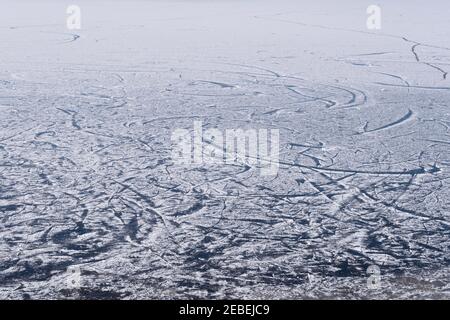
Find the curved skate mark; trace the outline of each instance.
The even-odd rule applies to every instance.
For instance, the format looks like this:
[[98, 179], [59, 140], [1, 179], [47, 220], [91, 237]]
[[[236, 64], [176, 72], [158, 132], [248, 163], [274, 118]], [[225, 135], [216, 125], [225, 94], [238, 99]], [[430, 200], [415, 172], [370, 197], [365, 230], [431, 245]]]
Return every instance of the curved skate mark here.
[[68, 43], [73, 42], [79, 39], [80, 37], [80, 35], [76, 34], [67, 34], [69, 35], [73, 38], [69, 40], [65, 43]]
[[433, 90], [450, 90], [450, 87], [432, 87], [426, 86], [408, 85], [402, 85], [392, 84], [380, 82], [373, 82], [373, 83], [378, 85], [395, 87], [406, 88], [418, 89]]
[[374, 73], [380, 74], [394, 78], [400, 80], [404, 84], [409, 87], [410, 87], [410, 83], [402, 77], [400, 76], [388, 73], [380, 72], [376, 72]]
[[51, 130], [47, 131], [45, 131], [39, 132], [35, 134], [35, 138], [40, 138], [40, 137], [45, 135], [46, 136], [54, 137], [56, 134], [56, 132]]
[[204, 208], [205, 206], [202, 201], [201, 201], [194, 204], [190, 207], [182, 211], [178, 211], [173, 215], [176, 217], [187, 215], [189, 215], [197, 212]]
[[[357, 107], [364, 105], [367, 101], [367, 95], [363, 91], [358, 89], [335, 85], [318, 83], [318, 85], [323, 87], [330, 88], [347, 93], [350, 97], [348, 101], [343, 103], [339, 103], [333, 100], [327, 99], [324, 97], [316, 97], [304, 94], [292, 88], [298, 87], [294, 85], [284, 85], [284, 87], [294, 93], [303, 97], [309, 98], [313, 100], [307, 101], [301, 101], [304, 102], [316, 101], [320, 101], [325, 103], [327, 108], [331, 108], [335, 106], [339, 106], [344, 109], [344, 108], [348, 108]], [[296, 79], [299, 80], [304, 80], [302, 79]]]
[[268, 17], [258, 16], [254, 16], [255, 19], [268, 20], [298, 25], [305, 27], [315, 28], [328, 30], [335, 31], [339, 31], [355, 33], [364, 34], [381, 37], [385, 37], [404, 40], [405, 41], [419, 44], [422, 46], [450, 51], [450, 48], [446, 47], [429, 44], [416, 42], [399, 35], [383, 33], [366, 31], [346, 28], [334, 27], [323, 25], [313, 24], [309, 24], [294, 20], [280, 19]]
[[[284, 110], [286, 110], [286, 108], [279, 108], [271, 110], [270, 110], [266, 112], [263, 112], [262, 115], [276, 115], [280, 113]], [[254, 114], [253, 112], [252, 115]]]
[[320, 101], [326, 104], [326, 108], [330, 108], [337, 104], [336, 102], [322, 97], [315, 97], [307, 95], [304, 94], [292, 88], [296, 87], [295, 88], [298, 86], [290, 85], [285, 85], [284, 87], [288, 90], [294, 93], [303, 97], [311, 99], [312, 100], [305, 101], [301, 101], [302, 103], [307, 102], [316, 101]]
[[371, 64], [369, 63], [358, 62], [352, 61], [345, 61], [348, 63], [352, 65], [359, 66], [371, 66]]
[[178, 242], [175, 238], [170, 230], [169, 225], [169, 223], [174, 224], [175, 224], [173, 221], [169, 220], [162, 214], [156, 210], [155, 204], [152, 199], [148, 196], [142, 193], [135, 189], [131, 186], [116, 180], [112, 178], [110, 178], [111, 181], [117, 184], [118, 184], [124, 188], [122, 191], [124, 190], [128, 190], [135, 194], [137, 196], [147, 204], [147, 208], [143, 208], [148, 212], [156, 216], [156, 218], [160, 220], [164, 226], [169, 236], [174, 243], [178, 244]]
[[[336, 172], [354, 174], [382, 175], [415, 175], [432, 174], [442, 170], [434, 164], [426, 168], [422, 166], [414, 169], [407, 169], [395, 171], [383, 170], [377, 171], [339, 168], [334, 168], [314, 166], [304, 165], [296, 163], [292, 163], [283, 161], [278, 161], [279, 165], [282, 165], [290, 167], [295, 167], [308, 169], [312, 170], [316, 170], [320, 172]], [[247, 155], [247, 158], [258, 160], [262, 163], [271, 163], [271, 161], [269, 160], [257, 157], [254, 157]], [[220, 148], [216, 144], [210, 143], [213, 147]]]
[[125, 81], [123, 77], [119, 74], [118, 73], [114, 73], [113, 75], [120, 83], [124, 83]]
[[417, 62], [420, 62], [420, 60], [419, 56], [416, 51], [416, 49], [420, 44], [416, 42], [411, 41], [405, 38], [402, 38], [406, 41], [409, 42], [413, 42], [414, 44], [411, 48], [411, 52], [412, 52]]
[[450, 141], [435, 140], [431, 139], [417, 139], [419, 140], [431, 142], [435, 143], [440, 144], [450, 145]]
[[442, 170], [435, 165], [428, 167], [430, 168], [421, 167], [409, 170], [405, 169], [402, 171], [377, 171], [363, 170], [351, 169], [335, 168], [331, 168], [312, 166], [303, 165], [295, 163], [291, 163], [280, 161], [280, 165], [284, 165], [292, 167], [296, 167], [328, 172], [334, 172], [351, 173], [358, 174], [381, 175], [420, 175], [434, 173], [439, 172]]
[[323, 143], [319, 143], [318, 145], [309, 145], [297, 143], [290, 143], [286, 144], [290, 146], [290, 147], [294, 147], [311, 148], [322, 149], [323, 147]]
[[288, 20], [284, 19], [280, 19], [272, 18], [268, 17], [254, 16], [254, 18], [259, 19], [276, 21], [284, 23], [296, 24], [305, 27], [316, 28], [335, 31], [354, 32], [352, 33], [368, 34], [374, 36], [386, 37], [398, 39], [401, 39], [407, 42], [413, 43], [413, 46], [411, 47], [411, 51], [414, 56], [416, 61], [427, 65], [443, 73], [443, 79], [446, 79], [448, 73], [440, 68], [432, 64], [420, 61], [420, 58], [416, 51], [417, 46], [422, 46], [450, 51], [450, 48], [434, 45], [424, 43], [420, 43], [409, 39], [405, 37], [392, 34], [380, 33], [371, 32], [359, 30], [343, 28], [339, 28], [321, 25], [309, 24], [297, 21]]
[[129, 104], [127, 103], [129, 102], [125, 101], [120, 103], [119, 104], [108, 107], [106, 109], [110, 110], [113, 109], [119, 109], [124, 107]]
[[23, 134], [24, 133], [28, 132], [37, 128], [39, 126], [34, 126], [34, 127], [24, 130], [9, 136], [2, 138], [0, 138], [0, 142], [3, 142], [7, 140], [12, 139], [18, 136]]
[[[358, 107], [364, 105], [367, 101], [367, 96], [362, 90], [351, 88], [347, 88], [342, 86], [328, 85], [324, 85], [328, 87], [329, 87], [346, 92], [351, 96], [350, 100], [343, 104], [344, 105], [339, 105], [343, 108], [347, 108]], [[357, 102], [358, 95], [357, 97], [358, 92], [360, 96], [360, 100], [361, 101]]]
[[444, 220], [443, 218], [430, 216], [424, 214], [417, 211], [401, 207], [395, 203], [391, 203], [386, 201], [381, 201], [381, 205], [382, 204], [387, 207], [401, 212], [404, 213], [411, 215], [415, 217], [423, 218], [433, 220]]
[[414, 56], [416, 61], [420, 63], [424, 64], [442, 73], [444, 81], [445, 80], [446, 80], [448, 73], [449, 72], [447, 72], [441, 68], [428, 62], [423, 62], [420, 58], [416, 50], [418, 48], [416, 47], [422, 46], [422, 44], [418, 42], [410, 40], [404, 37], [403, 36], [403, 40], [410, 43], [414, 43], [413, 44], [411, 48], [411, 52], [412, 52]]
[[70, 39], [65, 41], [64, 43], [67, 43], [74, 42], [80, 38], [80, 35], [74, 33], [70, 33], [54, 32], [43, 32], [43, 31], [40, 33], [56, 34], [68, 36], [72, 37]]
[[236, 86], [220, 82], [213, 81], [201, 80], [197, 80], [192, 83], [195, 84], [196, 82], [207, 83], [219, 86], [222, 88], [236, 88]]
[[66, 114], [72, 116], [70, 115], [76, 114], [76, 112], [72, 110], [64, 109], [57, 107], [56, 108], [56, 109]]
[[201, 115], [193, 115], [189, 116], [181, 116], [165, 117], [161, 117], [148, 120], [143, 122], [142, 124], [145, 125], [149, 123], [155, 122], [158, 121], [174, 120], [177, 119], [190, 119], [205, 118], [209, 118], [209, 116]]
[[368, 56], [383, 55], [388, 54], [392, 54], [395, 52], [376, 52], [374, 53], [358, 54], [354, 55], [350, 55], [350, 57], [355, 57]]
[[447, 78], [448, 72], [437, 66], [427, 62], [423, 62], [423, 64], [425, 64], [437, 70], [442, 73], [443, 77], [443, 80], [446, 80]]
[[[413, 114], [412, 110], [409, 109], [407, 113], [403, 116], [397, 120], [380, 127], [374, 129], [368, 130], [365, 129], [364, 132], [358, 133], [359, 134], [363, 134], [370, 133], [387, 129], [394, 127], [401, 124], [406, 121], [412, 118]], [[363, 128], [367, 128], [366, 124]]]
[[239, 97], [247, 95], [245, 93], [237, 94], [209, 94], [193, 93], [179, 92], [175, 92], [175, 94], [178, 94], [187, 96], [191, 96], [210, 97]]
[[276, 77], [277, 78], [281, 78], [282, 76], [282, 75], [276, 72], [269, 69], [264, 68], [256, 66], [243, 64], [229, 63], [222, 62], [222, 63], [217, 62], [217, 64], [227, 65], [234, 66], [242, 67], [246, 68], [253, 69], [266, 72], [267, 73]]
[[78, 113], [76, 111], [63, 109], [58, 107], [56, 107], [56, 109], [62, 112], [71, 116], [71, 122], [72, 126], [78, 130], [81, 130], [81, 128], [77, 121], [76, 116]]

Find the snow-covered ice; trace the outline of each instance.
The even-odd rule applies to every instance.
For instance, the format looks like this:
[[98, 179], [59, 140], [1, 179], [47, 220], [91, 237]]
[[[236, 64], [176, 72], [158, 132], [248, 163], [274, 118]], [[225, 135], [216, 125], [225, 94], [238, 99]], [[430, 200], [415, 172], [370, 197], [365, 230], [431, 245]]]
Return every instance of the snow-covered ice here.
[[[449, 298], [450, 207], [449, 202], [450, 148], [450, 38], [449, 1], [376, 1], [382, 11], [381, 30], [366, 29], [368, 1], [223, 0], [149, 1], [74, 1], [81, 9], [81, 30], [67, 30], [67, 1], [0, 1], [0, 298], [121, 298], [125, 299], [232, 298]], [[242, 163], [181, 166], [171, 159], [171, 135], [176, 128], [192, 130], [194, 121], [201, 121], [205, 128], [278, 129], [280, 133], [280, 166], [276, 176], [261, 176], [257, 167]], [[368, 287], [368, 266], [377, 266], [381, 272], [376, 288]], [[80, 270], [78, 288], [67, 285], [68, 270]]]

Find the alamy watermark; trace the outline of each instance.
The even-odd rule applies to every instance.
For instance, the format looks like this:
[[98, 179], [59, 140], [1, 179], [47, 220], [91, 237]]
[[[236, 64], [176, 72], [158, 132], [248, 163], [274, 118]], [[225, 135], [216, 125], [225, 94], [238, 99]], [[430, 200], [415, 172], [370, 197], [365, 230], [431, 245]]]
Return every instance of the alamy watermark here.
[[367, 269], [366, 273], [370, 276], [367, 278], [367, 285], [368, 289], [375, 290], [380, 288], [381, 286], [381, 272], [379, 266], [375, 265], [370, 265]]
[[279, 145], [280, 135], [278, 129], [227, 129], [223, 131], [216, 128], [210, 128], [203, 131], [203, 125], [201, 121], [194, 121], [192, 134], [190, 130], [184, 129], [177, 129], [172, 132], [171, 140], [173, 145], [172, 154], [172, 159], [176, 164], [183, 165], [224, 164], [235, 164], [240, 163], [259, 167], [261, 176], [272, 176], [278, 174], [279, 164]]
[[[69, 5], [66, 10], [66, 14], [68, 14], [66, 21], [66, 25], [67, 29], [72, 30], [77, 30], [81, 29], [81, 8], [77, 5]], [[381, 30], [381, 7], [377, 5], [371, 5], [367, 7], [366, 12], [368, 16], [366, 22], [366, 27], [370, 30]]]
[[66, 285], [67, 289], [71, 290], [75, 299], [79, 299], [80, 290], [82, 285], [81, 270], [80, 266], [74, 265], [68, 267], [65, 273], [65, 277]]
[[71, 5], [67, 7], [66, 12], [69, 16], [67, 18], [66, 23], [67, 29], [72, 30], [77, 30], [81, 29], [81, 9], [79, 6], [75, 5]]
[[367, 9], [366, 11], [369, 16], [368, 17], [366, 23], [367, 28], [370, 30], [377, 30], [381, 29], [381, 8], [377, 5], [370, 5]]

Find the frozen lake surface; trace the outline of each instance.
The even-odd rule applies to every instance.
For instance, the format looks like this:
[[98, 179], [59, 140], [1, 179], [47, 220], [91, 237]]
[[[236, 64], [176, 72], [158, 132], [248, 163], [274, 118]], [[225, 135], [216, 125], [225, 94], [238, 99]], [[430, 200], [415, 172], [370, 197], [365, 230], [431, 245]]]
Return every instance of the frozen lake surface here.
[[[450, 196], [450, 75], [449, 1], [377, 1], [382, 10], [382, 29], [369, 31], [366, 26], [368, 4], [363, 1], [266, 1], [74, 1], [81, 9], [81, 30], [66, 29], [66, 3], [59, 1], [3, 1], [0, 12], [0, 298], [163, 298], [449, 298]], [[257, 167], [245, 163], [186, 166], [176, 164], [171, 157], [171, 133], [178, 128], [192, 130], [195, 121], [201, 121], [205, 128], [280, 129], [280, 167], [276, 176], [261, 176]], [[368, 288], [369, 265], [381, 271], [377, 288]], [[68, 281], [67, 269], [80, 271], [75, 289]]]

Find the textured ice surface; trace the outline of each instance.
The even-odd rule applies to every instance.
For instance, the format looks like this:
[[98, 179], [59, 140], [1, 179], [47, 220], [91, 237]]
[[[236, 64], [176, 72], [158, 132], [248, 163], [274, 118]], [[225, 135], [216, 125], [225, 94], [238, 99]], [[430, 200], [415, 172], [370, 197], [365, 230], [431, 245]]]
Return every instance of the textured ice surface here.
[[[450, 76], [449, 1], [378, 1], [382, 9], [382, 30], [366, 29], [366, 1], [247, 1], [76, 1], [82, 11], [82, 30], [67, 30], [65, 1], [1, 1], [0, 20], [0, 298], [319, 298], [449, 298], [449, 256]], [[192, 129], [194, 120], [202, 121], [205, 128], [263, 128], [280, 130], [280, 168], [277, 176], [263, 178], [256, 167], [243, 164], [181, 167], [172, 161], [170, 136], [175, 128]], [[381, 269], [381, 287], [369, 291], [367, 269], [372, 264]], [[76, 290], [66, 284], [68, 267], [81, 268], [80, 290]]]

